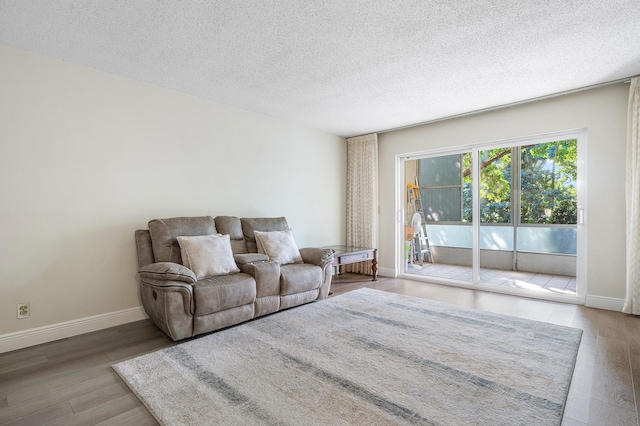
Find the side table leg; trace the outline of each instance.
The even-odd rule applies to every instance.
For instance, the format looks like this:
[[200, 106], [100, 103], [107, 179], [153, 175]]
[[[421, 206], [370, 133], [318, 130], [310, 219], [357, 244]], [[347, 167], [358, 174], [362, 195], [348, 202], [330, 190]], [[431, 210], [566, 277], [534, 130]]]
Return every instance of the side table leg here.
[[377, 281], [378, 264], [377, 257], [377, 250], [378, 249], [374, 250], [374, 257], [372, 261], [372, 265], [373, 279], [372, 281]]

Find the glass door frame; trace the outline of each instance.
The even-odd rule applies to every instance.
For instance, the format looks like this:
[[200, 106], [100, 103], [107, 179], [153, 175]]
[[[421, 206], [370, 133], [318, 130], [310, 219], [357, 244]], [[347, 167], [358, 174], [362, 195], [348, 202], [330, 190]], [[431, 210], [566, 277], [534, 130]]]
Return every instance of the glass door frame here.
[[[397, 277], [440, 284], [536, 298], [544, 300], [550, 300], [581, 304], [585, 303], [587, 284], [586, 263], [587, 249], [587, 129], [578, 129], [509, 139], [445, 148], [441, 148], [396, 155], [396, 213], [395, 264]], [[576, 295], [554, 294], [543, 294], [524, 289], [507, 288], [480, 283], [480, 202], [479, 153], [484, 150], [505, 147], [518, 147], [568, 139], [576, 139], [578, 148], [577, 171], [577, 216]], [[404, 252], [404, 235], [406, 199], [405, 162], [424, 158], [467, 153], [472, 152], [473, 164], [472, 195], [473, 210], [472, 231], [472, 282], [412, 274], [405, 271]], [[518, 187], [517, 194], [521, 193]]]

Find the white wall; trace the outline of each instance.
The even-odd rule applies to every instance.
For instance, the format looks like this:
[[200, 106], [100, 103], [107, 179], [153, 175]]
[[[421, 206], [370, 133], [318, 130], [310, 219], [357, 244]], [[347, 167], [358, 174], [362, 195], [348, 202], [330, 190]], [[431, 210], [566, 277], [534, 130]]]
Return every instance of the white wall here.
[[[345, 224], [346, 145], [343, 138], [88, 68], [0, 45], [0, 230], [0, 335], [139, 307], [134, 229], [144, 228], [151, 218], [190, 215], [286, 216], [299, 246], [344, 244]], [[16, 303], [30, 302], [32, 314], [29, 319], [16, 319]]]
[[625, 156], [627, 107], [629, 84], [619, 84], [470, 116], [433, 123], [379, 135], [380, 215], [380, 262], [381, 272], [395, 270], [394, 242], [396, 229], [395, 222], [395, 156], [399, 154], [488, 142], [567, 130], [587, 128], [588, 146], [587, 260], [587, 275], [588, 281], [587, 296], [621, 299], [625, 297]]

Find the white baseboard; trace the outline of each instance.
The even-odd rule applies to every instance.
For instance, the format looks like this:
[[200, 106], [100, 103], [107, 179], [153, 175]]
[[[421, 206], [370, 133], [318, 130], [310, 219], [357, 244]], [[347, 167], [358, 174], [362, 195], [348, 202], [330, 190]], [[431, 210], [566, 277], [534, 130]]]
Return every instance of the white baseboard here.
[[397, 277], [396, 270], [393, 268], [379, 268], [378, 271], [378, 275], [384, 277], [395, 278]]
[[595, 308], [620, 312], [622, 311], [624, 304], [624, 299], [614, 298], [602, 296], [587, 295], [585, 299], [585, 306]]
[[0, 335], [0, 353], [7, 352], [78, 335], [149, 318], [141, 307], [137, 307], [118, 311], [74, 320], [16, 332]]

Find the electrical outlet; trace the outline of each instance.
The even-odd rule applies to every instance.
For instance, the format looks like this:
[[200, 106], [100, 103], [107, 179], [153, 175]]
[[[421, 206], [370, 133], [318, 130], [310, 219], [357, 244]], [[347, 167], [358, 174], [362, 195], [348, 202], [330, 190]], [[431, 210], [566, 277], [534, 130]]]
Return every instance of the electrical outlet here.
[[19, 303], [17, 306], [17, 317], [18, 319], [27, 318], [30, 316], [30, 303], [26, 302], [28, 303]]

